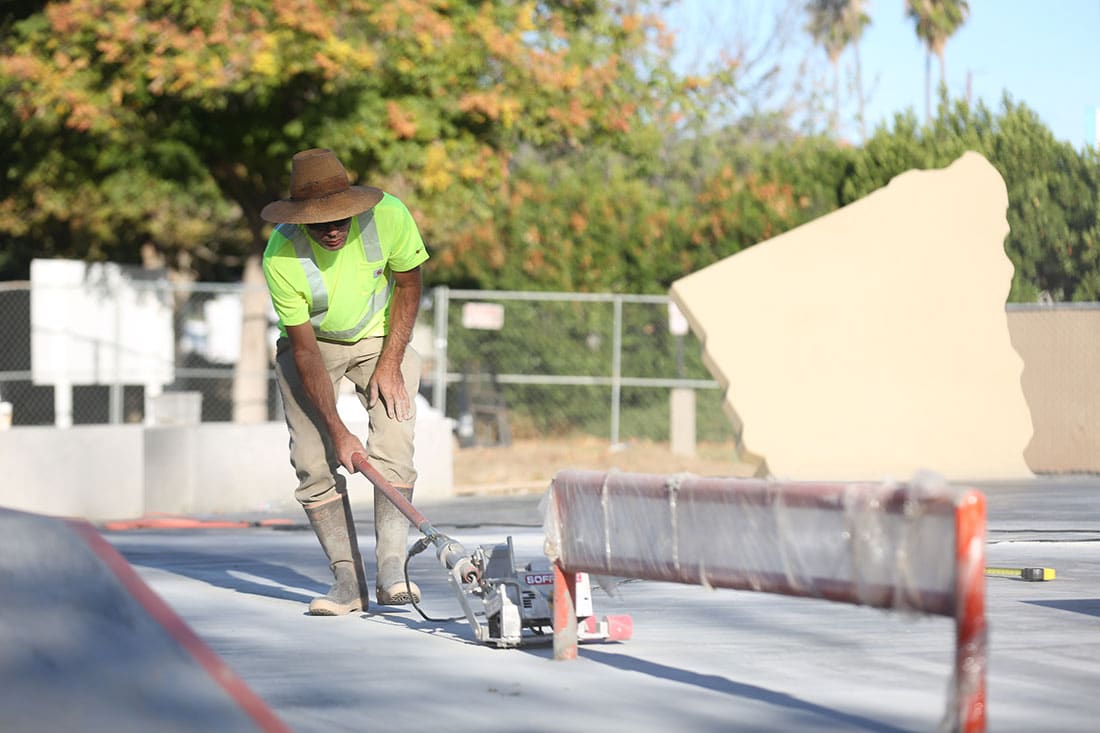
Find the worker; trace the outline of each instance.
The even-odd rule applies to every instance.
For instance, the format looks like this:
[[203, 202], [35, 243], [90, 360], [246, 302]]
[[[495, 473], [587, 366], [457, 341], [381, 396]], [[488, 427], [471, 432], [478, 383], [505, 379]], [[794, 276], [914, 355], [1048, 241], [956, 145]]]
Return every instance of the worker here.
[[[329, 561], [334, 581], [328, 593], [309, 602], [310, 615], [341, 615], [368, 608], [368, 591], [345, 479], [338, 469], [354, 472], [353, 455], [359, 453], [410, 502], [417, 474], [413, 462], [413, 439], [421, 361], [409, 344], [422, 293], [421, 266], [429, 257], [411, 214], [400, 199], [375, 187], [351, 185], [346, 169], [330, 149], [310, 149], [295, 154], [291, 160], [290, 197], [272, 202], [261, 211], [262, 219], [276, 224], [263, 255], [263, 269], [280, 330], [276, 348], [276, 375], [290, 438], [290, 459], [299, 480], [295, 493]], [[419, 601], [419, 587], [405, 579], [404, 562], [409, 520], [375, 487], [376, 602], [394, 606]], [[337, 410], [336, 398], [342, 378], [349, 379], [370, 420], [366, 446], [350, 431]]]

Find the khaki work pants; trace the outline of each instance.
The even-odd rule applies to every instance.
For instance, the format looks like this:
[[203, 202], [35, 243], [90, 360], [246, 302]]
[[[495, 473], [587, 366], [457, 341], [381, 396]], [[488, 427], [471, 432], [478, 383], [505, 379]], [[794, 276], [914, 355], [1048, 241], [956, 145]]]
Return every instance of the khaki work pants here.
[[[382, 349], [383, 337], [372, 337], [351, 344], [317, 341], [321, 356], [337, 397], [341, 378], [347, 377], [354, 385], [359, 400], [369, 417], [369, 425], [366, 454], [370, 463], [394, 486], [413, 487], [417, 475], [413, 463], [413, 441], [416, 412], [415, 399], [419, 387], [420, 357], [411, 347], [407, 347], [401, 368], [413, 413], [411, 419], [400, 422], [387, 416], [385, 408], [380, 399], [373, 408], [367, 408], [369, 398], [368, 383]], [[299, 481], [294, 497], [305, 507], [329, 501], [346, 492], [346, 481], [339, 468], [326, 428], [317, 411], [305, 393], [299, 377], [289, 339], [284, 336], [277, 341], [276, 374], [289, 433], [290, 459]]]

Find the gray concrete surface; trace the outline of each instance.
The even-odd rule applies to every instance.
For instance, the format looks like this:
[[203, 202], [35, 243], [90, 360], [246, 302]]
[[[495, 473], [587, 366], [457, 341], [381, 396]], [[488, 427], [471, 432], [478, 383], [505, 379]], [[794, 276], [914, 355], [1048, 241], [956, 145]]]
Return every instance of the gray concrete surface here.
[[36, 731], [72, 731], [113, 733], [161, 731], [179, 733], [214, 730], [236, 733], [285, 730], [267, 706], [144, 585], [124, 559], [87, 522], [68, 522], [0, 508], [0, 730], [7, 732]]
[[[623, 583], [614, 598], [595, 593], [598, 614], [631, 614], [634, 638], [622, 643], [583, 645], [577, 661], [553, 661], [549, 646], [503, 651], [476, 643], [465, 621], [425, 621], [410, 608], [380, 608], [338, 619], [305, 616], [307, 599], [327, 588], [327, 568], [316, 541], [298, 516], [287, 514], [296, 524], [281, 528], [142, 530], [103, 533], [152, 588], [288, 726], [298, 733], [436, 728], [452, 732], [521, 731], [933, 731], [945, 710], [953, 661], [954, 623], [945, 618], [914, 617], [822, 601], [638, 581]], [[1043, 584], [989, 577], [986, 590], [990, 645], [988, 696], [990, 732], [1096, 731], [1100, 706], [1100, 477], [1073, 477], [984, 485], [989, 507], [988, 565], [1054, 567], [1058, 579]], [[519, 559], [540, 557], [542, 536], [538, 496], [476, 497], [419, 504], [433, 524], [470, 547], [514, 536]], [[436, 619], [461, 613], [443, 571], [429, 551], [413, 560], [410, 573], [424, 590], [423, 610]], [[359, 528], [365, 557], [373, 557], [369, 513], [361, 510]]]

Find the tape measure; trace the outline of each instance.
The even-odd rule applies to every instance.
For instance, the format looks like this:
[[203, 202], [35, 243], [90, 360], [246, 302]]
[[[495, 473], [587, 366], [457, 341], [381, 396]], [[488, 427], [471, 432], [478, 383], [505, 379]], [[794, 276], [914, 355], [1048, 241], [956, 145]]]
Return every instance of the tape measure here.
[[1018, 578], [1027, 581], [1044, 581], [1056, 579], [1056, 573], [1053, 568], [1037, 567], [1024, 567], [1020, 568], [1002, 567], [985, 567], [985, 576], [994, 576]]

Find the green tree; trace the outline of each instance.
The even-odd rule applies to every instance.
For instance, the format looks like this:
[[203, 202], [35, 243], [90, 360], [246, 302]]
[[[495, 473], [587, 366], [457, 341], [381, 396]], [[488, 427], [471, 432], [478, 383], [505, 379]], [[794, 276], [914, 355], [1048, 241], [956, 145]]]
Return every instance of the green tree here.
[[925, 122], [931, 119], [931, 58], [933, 54], [939, 59], [941, 86], [946, 87], [945, 49], [947, 42], [965, 22], [969, 15], [969, 3], [965, 0], [906, 0], [906, 13], [913, 23], [918, 37], [924, 45], [926, 50], [925, 81]]

